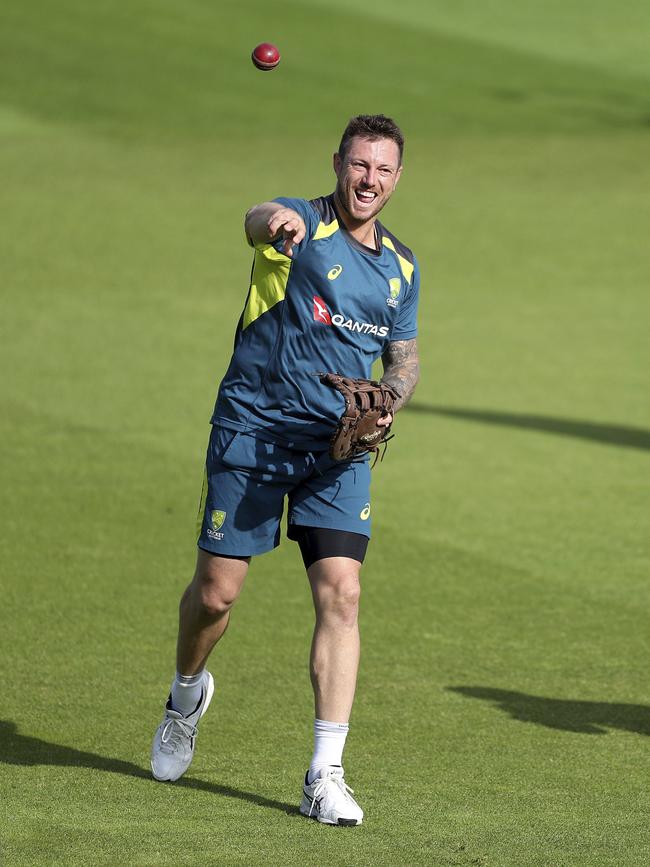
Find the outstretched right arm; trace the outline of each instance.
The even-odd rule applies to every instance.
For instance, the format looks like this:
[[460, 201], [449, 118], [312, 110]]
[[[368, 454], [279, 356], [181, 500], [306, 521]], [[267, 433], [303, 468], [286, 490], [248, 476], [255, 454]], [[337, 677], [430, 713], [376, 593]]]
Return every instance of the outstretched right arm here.
[[294, 244], [298, 244], [305, 238], [306, 228], [303, 218], [295, 211], [276, 202], [266, 202], [250, 208], [245, 217], [245, 229], [248, 237], [254, 245], [259, 244], [269, 243], [280, 237], [284, 238], [283, 251], [291, 258]]

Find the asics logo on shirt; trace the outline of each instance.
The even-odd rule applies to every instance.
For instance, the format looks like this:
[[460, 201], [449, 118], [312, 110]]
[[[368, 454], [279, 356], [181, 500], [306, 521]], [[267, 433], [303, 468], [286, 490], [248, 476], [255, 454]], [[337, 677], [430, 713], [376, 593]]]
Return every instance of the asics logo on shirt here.
[[328, 279], [332, 281], [336, 279], [342, 273], [343, 269], [341, 265], [337, 264], [329, 271], [327, 275]]
[[313, 316], [314, 320], [320, 323], [350, 330], [352, 332], [375, 335], [381, 337], [386, 337], [390, 329], [386, 326], [378, 326], [372, 323], [363, 322], [359, 322], [346, 317], [339, 313], [331, 314], [324, 302], [319, 296], [313, 296]]

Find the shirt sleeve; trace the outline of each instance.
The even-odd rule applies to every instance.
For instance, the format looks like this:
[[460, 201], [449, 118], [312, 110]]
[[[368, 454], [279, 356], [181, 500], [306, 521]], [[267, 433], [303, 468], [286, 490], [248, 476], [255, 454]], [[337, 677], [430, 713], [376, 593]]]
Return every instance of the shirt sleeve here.
[[[319, 222], [319, 218], [313, 206], [306, 200], [297, 198], [283, 197], [279, 197], [272, 200], [274, 202], [297, 212], [304, 220], [306, 227], [306, 232], [303, 241], [293, 247], [293, 251], [292, 258], [296, 258], [307, 245], [315, 232]], [[280, 237], [274, 241], [270, 242], [271, 246], [277, 251], [284, 254], [283, 245], [284, 239]], [[267, 247], [267, 242], [255, 246], [248, 238], [248, 243], [252, 246], [263, 247]]]
[[414, 269], [411, 283], [404, 299], [400, 306], [400, 311], [392, 331], [390, 338], [391, 341], [404, 340], [409, 340], [417, 337], [417, 316], [419, 299], [420, 281], [420, 273], [418, 263], [414, 257]]

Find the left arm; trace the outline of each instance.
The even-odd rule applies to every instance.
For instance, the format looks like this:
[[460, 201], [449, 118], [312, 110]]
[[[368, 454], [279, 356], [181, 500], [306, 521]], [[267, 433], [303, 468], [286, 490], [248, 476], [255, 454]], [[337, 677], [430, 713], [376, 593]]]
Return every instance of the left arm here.
[[416, 338], [408, 340], [390, 342], [382, 357], [382, 361], [384, 369], [382, 380], [392, 386], [400, 395], [394, 406], [395, 413], [404, 406], [413, 394], [419, 378], [419, 361]]

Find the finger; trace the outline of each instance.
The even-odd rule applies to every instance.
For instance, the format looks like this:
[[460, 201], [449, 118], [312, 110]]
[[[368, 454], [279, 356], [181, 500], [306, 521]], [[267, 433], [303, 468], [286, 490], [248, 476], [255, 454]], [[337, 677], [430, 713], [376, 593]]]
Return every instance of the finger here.
[[306, 235], [306, 227], [303, 219], [295, 212], [289, 209], [283, 209], [274, 214], [269, 220], [267, 224], [270, 237], [275, 238], [279, 233], [281, 229], [286, 233], [291, 232], [295, 239], [295, 243], [300, 243]]
[[281, 208], [273, 213], [267, 221], [267, 225], [270, 232], [277, 233], [283, 224], [291, 220], [295, 215], [296, 213], [286, 208]]
[[306, 227], [304, 221], [300, 220], [297, 228], [294, 234], [294, 243], [298, 244], [305, 238], [306, 232]]
[[385, 416], [380, 417], [377, 421], [377, 426], [388, 426], [392, 424], [393, 418], [392, 414], [389, 413]]
[[303, 221], [301, 220], [287, 222], [283, 227], [283, 233], [285, 237], [283, 245], [283, 250], [287, 255], [292, 256], [294, 246], [298, 245], [303, 239], [306, 233], [306, 228]]
[[293, 247], [296, 242], [294, 230], [290, 229], [286, 224], [283, 228], [284, 239], [283, 246], [283, 250], [287, 255], [291, 257], [293, 253]]
[[285, 222], [286, 222], [286, 213], [283, 218], [281, 211], [277, 212], [268, 220], [267, 225], [270, 237], [272, 238], [276, 236]]
[[283, 225], [291, 223], [300, 218], [296, 212], [287, 208], [282, 208], [270, 216], [267, 225], [269, 230], [276, 234]]

